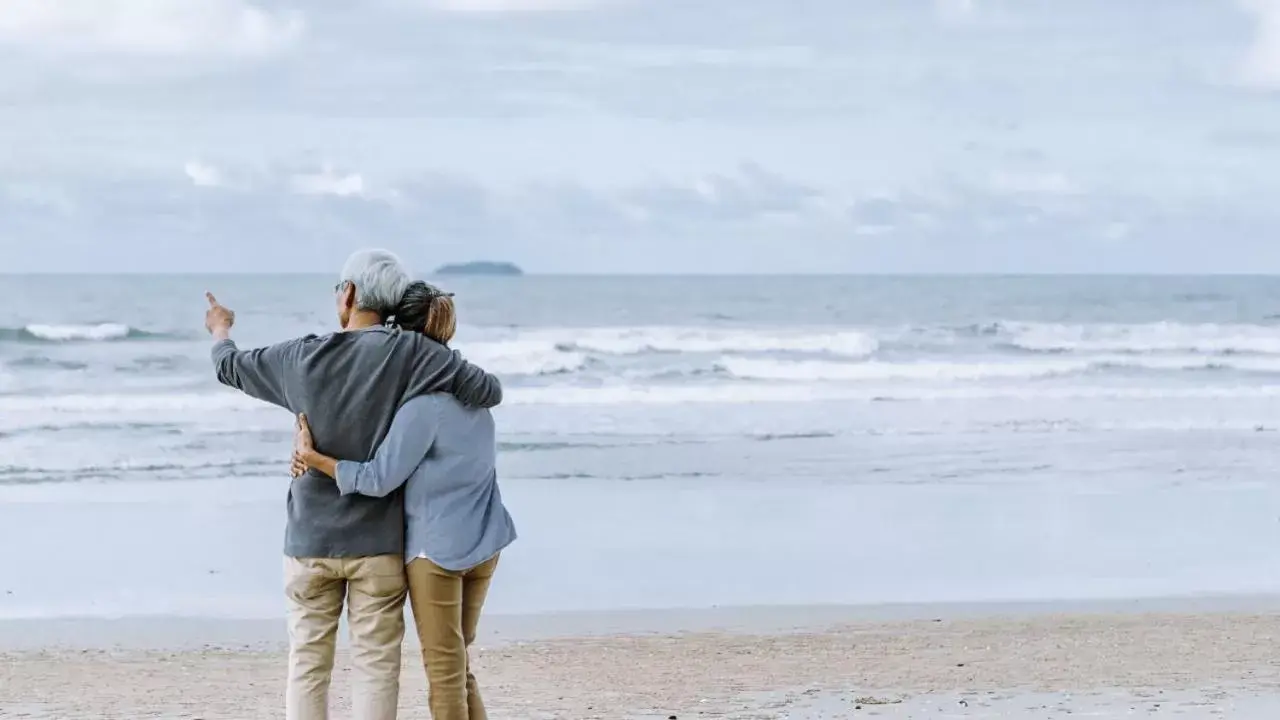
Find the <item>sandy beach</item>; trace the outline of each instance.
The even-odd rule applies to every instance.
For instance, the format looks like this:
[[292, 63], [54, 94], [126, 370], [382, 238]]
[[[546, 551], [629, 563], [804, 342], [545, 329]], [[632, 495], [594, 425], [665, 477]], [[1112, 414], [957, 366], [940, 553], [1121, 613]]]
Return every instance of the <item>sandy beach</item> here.
[[[1271, 600], [1213, 604], [1177, 602], [1069, 607], [805, 608], [576, 614], [557, 616], [496, 616], [489, 624], [475, 660], [494, 718], [924, 718], [1027, 718], [1086, 717], [1275, 718], [1280, 712], [1280, 614]], [[278, 625], [270, 621], [139, 619], [121, 620], [55, 620], [0, 623], [0, 717], [79, 720], [90, 718], [267, 718], [279, 715], [284, 657]], [[426, 718], [423, 674], [409, 645], [406, 656], [401, 718]], [[334, 684], [335, 717], [345, 717], [350, 681], [348, 665], [342, 657]]]

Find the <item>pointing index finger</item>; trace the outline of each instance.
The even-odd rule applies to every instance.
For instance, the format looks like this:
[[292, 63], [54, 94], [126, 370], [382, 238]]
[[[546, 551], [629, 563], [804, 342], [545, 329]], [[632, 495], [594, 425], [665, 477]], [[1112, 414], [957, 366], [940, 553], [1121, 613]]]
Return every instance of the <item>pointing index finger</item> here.
[[210, 292], [206, 292], [205, 295], [208, 302], [211, 307], [215, 307], [219, 305], [219, 304], [214, 295]]

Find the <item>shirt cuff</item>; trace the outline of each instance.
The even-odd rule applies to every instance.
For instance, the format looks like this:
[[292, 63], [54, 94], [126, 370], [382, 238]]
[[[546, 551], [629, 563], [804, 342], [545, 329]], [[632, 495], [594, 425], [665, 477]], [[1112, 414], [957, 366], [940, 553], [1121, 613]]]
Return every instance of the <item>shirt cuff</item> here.
[[357, 479], [362, 463], [351, 461], [340, 460], [336, 464], [337, 477], [335, 479], [338, 488], [341, 495], [347, 495], [357, 493]]
[[216, 359], [226, 350], [234, 351], [238, 349], [234, 341], [230, 337], [216, 341], [212, 346], [211, 351], [211, 355]]

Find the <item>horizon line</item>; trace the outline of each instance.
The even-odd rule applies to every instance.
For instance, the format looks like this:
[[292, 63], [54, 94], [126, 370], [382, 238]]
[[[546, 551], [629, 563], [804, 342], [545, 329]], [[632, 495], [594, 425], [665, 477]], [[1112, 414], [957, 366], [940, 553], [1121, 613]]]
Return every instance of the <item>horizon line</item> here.
[[[525, 278], [781, 278], [789, 277], [944, 278], [1095, 277], [1205, 278], [1210, 277], [1280, 277], [1279, 269], [1275, 271], [989, 271], [877, 271], [843, 272], [638, 272], [615, 271], [611, 272], [524, 272], [518, 275], [474, 273], [427, 273], [417, 276], [437, 278], [482, 278], [515, 281]], [[260, 270], [200, 272], [187, 270], [167, 271], [77, 271], [35, 270], [31, 271], [0, 271], [0, 277], [164, 277], [187, 276], [211, 277], [242, 276], [287, 276], [310, 277], [336, 274], [332, 271], [278, 271]]]

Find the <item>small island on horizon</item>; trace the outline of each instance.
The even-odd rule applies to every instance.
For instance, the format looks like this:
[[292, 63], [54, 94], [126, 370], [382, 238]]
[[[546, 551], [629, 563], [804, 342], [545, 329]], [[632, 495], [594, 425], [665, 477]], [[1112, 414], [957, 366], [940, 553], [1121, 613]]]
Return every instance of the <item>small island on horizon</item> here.
[[520, 276], [524, 274], [521, 268], [511, 262], [499, 261], [474, 261], [470, 262], [444, 264], [436, 268], [433, 274], [438, 275], [474, 275], [497, 276]]

